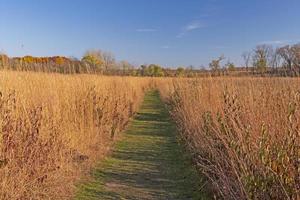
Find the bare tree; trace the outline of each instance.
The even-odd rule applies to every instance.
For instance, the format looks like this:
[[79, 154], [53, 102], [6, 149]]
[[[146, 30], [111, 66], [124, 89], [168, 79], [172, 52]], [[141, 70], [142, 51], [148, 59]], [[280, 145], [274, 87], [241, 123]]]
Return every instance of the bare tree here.
[[272, 74], [278, 74], [278, 67], [280, 67], [281, 63], [281, 59], [277, 49], [270, 48], [268, 61], [268, 65], [271, 69]]
[[273, 49], [272, 46], [266, 45], [259, 45], [253, 50], [253, 54], [252, 58], [253, 62], [253, 66], [257, 68], [256, 69], [262, 74], [265, 73], [267, 69], [270, 65], [270, 63], [272, 56]]
[[278, 49], [277, 51], [283, 61], [283, 66], [286, 70], [287, 74], [291, 76], [298, 75], [299, 75], [300, 71], [300, 44], [296, 44], [298, 45], [292, 45], [294, 46], [287, 45]]
[[228, 60], [226, 64], [225, 63], [225, 67], [226, 71], [231, 72], [235, 71], [236, 67], [234, 63], [229, 60]]
[[297, 75], [299, 75], [300, 71], [300, 43], [298, 44], [297, 44], [292, 47], [292, 51], [294, 54], [295, 58], [293, 64], [294, 64], [296, 69], [297, 69]]
[[127, 61], [124, 60], [119, 63], [120, 67], [122, 70], [123, 75], [127, 74], [128, 75], [130, 71], [132, 71], [134, 68], [134, 66]]
[[247, 72], [250, 64], [252, 53], [250, 52], [244, 52], [242, 55], [242, 59], [243, 57], [245, 64], [246, 70]]
[[224, 55], [221, 56], [217, 59], [212, 60], [210, 64], [209, 62], [209, 66], [211, 70], [213, 73], [213, 74], [217, 74], [220, 75], [221, 66], [220, 62], [221, 64], [221, 61], [225, 59]]
[[110, 52], [103, 52], [102, 54], [104, 62], [105, 69], [108, 70], [114, 66], [115, 64], [115, 59], [114, 55]]

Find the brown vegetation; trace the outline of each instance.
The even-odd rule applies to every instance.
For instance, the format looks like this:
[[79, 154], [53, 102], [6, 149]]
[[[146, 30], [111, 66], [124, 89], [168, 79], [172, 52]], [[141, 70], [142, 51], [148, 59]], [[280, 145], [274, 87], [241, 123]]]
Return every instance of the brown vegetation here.
[[190, 78], [161, 78], [155, 79], [127, 77], [107, 77], [92, 75], [66, 75], [1, 71], [0, 76], [0, 186], [0, 199], [68, 199], [72, 194], [74, 182], [109, 149], [112, 139], [123, 129], [140, 104], [145, 90], [154, 85], [160, 90], [163, 99], [167, 102], [187, 147], [190, 151], [199, 172], [205, 174], [217, 198], [232, 199], [299, 199], [300, 183], [300, 80], [296, 78]]
[[300, 199], [300, 192], [300, 109], [300, 79], [272, 78], [206, 78], [204, 79], [187, 79], [161, 80], [159, 84], [160, 90], [164, 98], [169, 104], [177, 124], [184, 140], [192, 154], [196, 165], [201, 173], [205, 174], [212, 187], [218, 194], [217, 198], [232, 199]]
[[130, 117], [134, 114], [143, 98], [144, 92], [150, 85], [150, 79], [111, 77], [105, 77], [89, 75], [76, 75], [70, 76], [54, 74], [12, 72], [2, 71], [0, 75], [0, 182], [0, 199], [68, 199], [72, 193], [74, 181], [82, 175], [83, 170], [90, 166], [106, 152], [110, 145], [112, 138], [125, 127]]

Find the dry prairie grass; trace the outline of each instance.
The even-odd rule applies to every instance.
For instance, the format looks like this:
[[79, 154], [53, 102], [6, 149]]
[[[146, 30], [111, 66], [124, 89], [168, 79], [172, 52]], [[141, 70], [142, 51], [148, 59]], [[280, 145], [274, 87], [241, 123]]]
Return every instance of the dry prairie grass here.
[[144, 92], [150, 85], [151, 79], [139, 78], [105, 77], [89, 75], [77, 75], [69, 76], [56, 74], [26, 73], [1, 71], [0, 76], [0, 177], [0, 199], [68, 199], [72, 193], [76, 179], [91, 165], [108, 150], [112, 138], [125, 127], [129, 119], [138, 108], [143, 98]]
[[193, 154], [194, 160], [198, 167], [199, 171], [206, 175], [212, 187], [218, 193], [217, 198], [230, 199], [300, 199], [300, 181], [300, 79], [284, 78], [208, 78], [204, 79], [189, 79], [159, 80], [158, 85], [163, 97], [169, 104], [172, 110], [172, 114], [188, 147]]

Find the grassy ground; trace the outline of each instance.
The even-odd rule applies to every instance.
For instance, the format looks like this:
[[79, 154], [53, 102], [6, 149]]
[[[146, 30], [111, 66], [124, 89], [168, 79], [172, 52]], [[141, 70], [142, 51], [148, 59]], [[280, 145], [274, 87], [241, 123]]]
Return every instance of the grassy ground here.
[[178, 144], [176, 137], [176, 129], [159, 97], [158, 92], [152, 91], [147, 94], [144, 102], [140, 111], [132, 121], [128, 129], [124, 134], [123, 139], [117, 143], [112, 154], [93, 171], [91, 182], [81, 184], [79, 190], [75, 199], [84, 199], [91, 200], [95, 199], [112, 200], [124, 199], [137, 200], [177, 200], [200, 199], [208, 199], [204, 192], [197, 190], [203, 185], [196, 172], [192, 167], [186, 155]]

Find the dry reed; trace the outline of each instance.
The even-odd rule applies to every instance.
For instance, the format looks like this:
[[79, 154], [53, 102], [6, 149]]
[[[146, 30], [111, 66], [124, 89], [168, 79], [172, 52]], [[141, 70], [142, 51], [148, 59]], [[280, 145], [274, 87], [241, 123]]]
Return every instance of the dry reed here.
[[158, 84], [162, 95], [171, 108], [173, 117], [176, 121], [185, 142], [192, 153], [195, 163], [201, 173], [205, 174], [211, 185], [212, 189], [217, 192], [217, 198], [230, 199], [300, 199], [300, 84], [300, 80], [289, 78], [205, 78], [203, 79], [186, 79], [160, 80]]
[[105, 77], [93, 75], [69, 75], [13, 72], [1, 71], [0, 76], [0, 199], [69, 199], [74, 191], [74, 183], [81, 174], [98, 159], [102, 157], [109, 148], [111, 143], [111, 139], [124, 129], [129, 119], [138, 108], [143, 98], [144, 93], [150, 85], [150, 79], [135, 78]]

